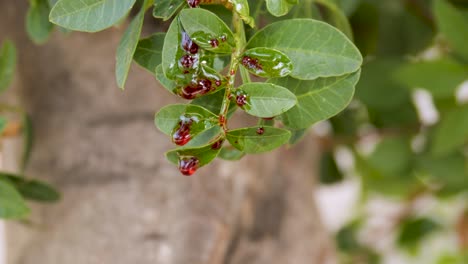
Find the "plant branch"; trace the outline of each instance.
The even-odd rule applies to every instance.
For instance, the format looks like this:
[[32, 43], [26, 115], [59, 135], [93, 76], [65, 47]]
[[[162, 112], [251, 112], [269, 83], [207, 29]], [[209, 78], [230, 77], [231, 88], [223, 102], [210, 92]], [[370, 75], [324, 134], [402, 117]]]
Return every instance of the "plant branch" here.
[[235, 87], [235, 78], [239, 64], [239, 59], [242, 52], [244, 48], [246, 40], [245, 36], [244, 25], [242, 20], [235, 11], [233, 14], [233, 21], [235, 32], [236, 43], [236, 47], [232, 55], [229, 70], [227, 77], [228, 81], [219, 117], [220, 123], [225, 133], [227, 130], [227, 115], [230, 103], [230, 99], [232, 91]]

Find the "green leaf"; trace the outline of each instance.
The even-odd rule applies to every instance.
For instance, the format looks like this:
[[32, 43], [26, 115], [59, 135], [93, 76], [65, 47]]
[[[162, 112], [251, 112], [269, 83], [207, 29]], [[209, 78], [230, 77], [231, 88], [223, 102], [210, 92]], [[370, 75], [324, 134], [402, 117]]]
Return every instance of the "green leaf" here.
[[292, 70], [293, 66], [289, 58], [283, 53], [277, 50], [272, 49], [268, 48], [254, 48], [246, 51], [242, 54], [241, 58], [241, 64], [248, 70], [253, 74], [262, 77], [270, 78], [277, 77], [284, 77], [290, 74]]
[[291, 9], [294, 5], [294, 4], [296, 4], [289, 0], [266, 0], [266, 2], [267, 10], [273, 15], [277, 17], [286, 15]]
[[160, 82], [163, 87], [171, 93], [173, 93], [177, 86], [175, 82], [167, 78], [164, 73], [162, 65], [158, 65], [156, 68], [155, 76], [158, 81]]
[[232, 146], [245, 153], [252, 154], [266, 152], [273, 150], [288, 142], [291, 135], [289, 131], [283, 129], [271, 127], [263, 127], [263, 133], [258, 133], [259, 127], [251, 127], [249, 128], [245, 128], [228, 131], [226, 135], [227, 139]]
[[3, 43], [2, 47], [0, 49], [0, 92], [4, 91], [8, 88], [12, 81], [14, 76], [14, 72], [16, 65], [16, 49], [14, 45], [11, 41], [7, 39]]
[[293, 130], [295, 129], [290, 129], [291, 135], [291, 137], [288, 143], [289, 145], [293, 145], [297, 144], [300, 140], [302, 140], [307, 133], [308, 131], [308, 129], [301, 129]]
[[165, 21], [169, 19], [182, 7], [185, 2], [184, 0], [155, 0], [154, 3], [153, 16], [156, 18], [160, 18], [164, 20]]
[[404, 65], [395, 72], [395, 77], [397, 81], [412, 88], [422, 88], [427, 90], [432, 94], [434, 98], [439, 99], [451, 98], [455, 97], [457, 87], [464, 81], [468, 79], [468, 67], [461, 65], [454, 61], [447, 59], [441, 59], [443, 60], [419, 62]]
[[173, 75], [173, 71], [177, 68], [176, 63], [181, 57], [181, 49], [179, 43], [180, 34], [181, 29], [177, 18], [171, 22], [171, 23], [165, 37], [162, 52], [162, 68], [166, 77], [167, 78], [174, 79], [172, 75]]
[[358, 221], [352, 221], [339, 229], [335, 237], [337, 246], [340, 251], [347, 252], [353, 252], [361, 249], [363, 247], [360, 243], [357, 238], [358, 233], [361, 223]]
[[171, 135], [174, 129], [179, 123], [184, 116], [196, 117], [198, 121], [193, 125], [192, 130], [192, 137], [199, 133], [218, 124], [218, 116], [214, 114], [208, 110], [202, 107], [194, 105], [188, 104], [175, 104], [164, 107], [157, 113], [155, 117], [155, 123], [157, 128], [167, 135]]
[[446, 38], [455, 52], [462, 56], [468, 61], [468, 45], [467, 47], [468, 39], [468, 16], [465, 16], [461, 11], [457, 9], [451, 4], [445, 0], [433, 0], [434, 7], [434, 11], [437, 25], [440, 31]]
[[320, 183], [325, 184], [334, 184], [342, 181], [344, 178], [343, 174], [339, 170], [336, 162], [333, 155], [333, 152], [329, 151], [323, 153], [321, 158], [320, 165]]
[[220, 152], [218, 156], [220, 158], [224, 160], [232, 161], [236, 161], [241, 159], [241, 158], [245, 156], [245, 153], [240, 151], [239, 150], [232, 147], [223, 147]]
[[293, 63], [293, 70], [290, 76], [300, 79], [311, 80], [320, 77], [326, 77], [343, 75], [349, 73], [356, 72], [360, 67], [362, 63], [362, 57], [358, 50], [350, 40], [342, 33], [333, 27], [323, 22], [310, 19], [292, 19], [274, 23], [267, 26], [255, 34], [249, 42], [247, 48], [260, 47], [266, 47], [276, 49], [286, 54]]
[[25, 113], [22, 117], [22, 129], [23, 143], [23, 147], [21, 165], [21, 170], [24, 171], [30, 158], [31, 151], [33, 143], [33, 131], [32, 122], [29, 116]]
[[290, 77], [278, 79], [271, 79], [269, 82], [286, 87], [297, 96], [298, 104], [282, 115], [281, 118], [285, 126], [295, 129], [301, 129], [306, 128], [319, 121], [327, 119], [341, 112], [350, 102], [354, 93], [354, 87], [358, 81], [360, 76], [360, 71], [354, 73], [337, 77], [321, 78], [315, 80], [307, 81], [298, 80]]
[[162, 49], [165, 37], [165, 33], [155, 33], [149, 37], [144, 39], [139, 40], [137, 47], [133, 56], [133, 59], [141, 66], [146, 69], [153, 74], [154, 74], [157, 66], [161, 64], [162, 60]]
[[221, 138], [222, 132], [222, 128], [219, 126], [214, 126], [210, 128], [203, 131], [198, 134], [183, 147], [184, 148], [196, 148], [204, 146], [210, 143], [213, 143], [217, 141]]
[[215, 149], [212, 146], [214, 143], [202, 147], [194, 148], [183, 148], [172, 150], [166, 153], [166, 158], [172, 163], [177, 165], [180, 158], [189, 157], [196, 157], [199, 161], [198, 168], [202, 167], [208, 164], [216, 158], [220, 152], [220, 148]]
[[464, 105], [456, 108], [442, 115], [440, 123], [436, 124], [434, 136], [432, 144], [432, 153], [436, 155], [444, 155], [454, 151], [461, 147], [468, 142], [468, 105]]
[[464, 192], [468, 189], [468, 168], [466, 165], [466, 158], [462, 153], [457, 152], [444, 156], [435, 157], [426, 153], [418, 157], [417, 158], [417, 165], [419, 170], [427, 179], [430, 182], [434, 185], [439, 187], [438, 194], [443, 196], [456, 194]]
[[253, 28], [255, 27], [255, 21], [250, 15], [249, 5], [248, 0], [229, 0], [229, 1], [233, 6], [234, 9], [239, 15], [244, 22]]
[[412, 152], [410, 146], [409, 140], [402, 138], [386, 138], [378, 144], [373, 152], [366, 159], [359, 154], [355, 155], [356, 161], [356, 166], [362, 178], [363, 186], [367, 191], [377, 192], [386, 195], [400, 197], [409, 193], [418, 187], [420, 183], [412, 174]]
[[124, 89], [125, 84], [131, 64], [134, 55], [138, 44], [138, 40], [140, 36], [144, 18], [144, 14], [146, 9], [147, 4], [149, 0], [145, 0], [141, 10], [135, 17], [126, 30], [120, 42], [117, 50], [116, 59], [116, 78], [118, 86], [122, 89]]
[[436, 231], [442, 227], [438, 223], [431, 219], [427, 218], [409, 218], [404, 220], [401, 224], [400, 230], [398, 235], [397, 242], [400, 246], [408, 250], [413, 253], [417, 253], [417, 249], [422, 245], [422, 240], [435, 231]]
[[18, 219], [25, 218], [30, 212], [30, 211], [26, 204], [24, 200], [18, 192], [9, 181], [0, 178], [0, 218], [9, 219]]
[[[185, 9], [181, 11], [179, 16], [183, 27], [193, 41], [197, 43], [201, 48], [218, 53], [231, 53], [235, 45], [235, 40], [233, 34], [227, 25], [215, 14], [207, 10], [199, 8], [193, 8], [191, 9]], [[217, 42], [217, 45], [212, 45], [213, 41]]]
[[130, 10], [137, 0], [83, 0], [79, 1], [75, 0], [59, 0], [52, 9], [49, 18], [51, 22], [60, 26], [71, 30], [89, 32], [97, 32], [112, 26], [121, 20]]
[[352, 40], [353, 38], [353, 34], [351, 26], [345, 14], [333, 0], [315, 0], [315, 2], [324, 6], [328, 12], [326, 12], [326, 16], [328, 21], [330, 21], [332, 25], [341, 30], [348, 38]]
[[402, 63], [399, 59], [389, 58], [380, 58], [366, 64], [362, 69], [362, 77], [356, 87], [356, 97], [368, 107], [376, 109], [384, 109], [393, 111], [398, 108], [403, 104], [411, 101], [410, 93], [406, 87], [400, 83], [396, 81], [394, 76], [397, 69], [401, 67]]
[[33, 200], [41, 202], [57, 202], [60, 198], [60, 194], [52, 187], [48, 184], [35, 179], [27, 179], [22, 176], [17, 175], [9, 173], [0, 172], [0, 180], [5, 179], [12, 183], [13, 185], [18, 191], [21, 195], [27, 199]]
[[[225, 93], [225, 89], [222, 89], [214, 93], [205, 95], [201, 97], [195, 99], [191, 101], [191, 104], [197, 105], [205, 108], [214, 113], [216, 113], [220, 112], [221, 108], [224, 98]], [[228, 118], [237, 110], [237, 106], [234, 104], [230, 104], [228, 111]]]
[[30, 0], [30, 5], [27, 13], [26, 20], [26, 30], [29, 36], [35, 43], [40, 44], [44, 43], [48, 38], [53, 29], [53, 24], [49, 22], [49, 15], [50, 11], [49, 2], [46, 0]]
[[260, 83], [247, 83], [240, 86], [236, 92], [238, 96], [246, 96], [246, 104], [242, 107], [248, 114], [259, 117], [268, 118], [282, 114], [292, 108], [297, 102], [296, 96], [287, 89], [277, 85], [269, 83]]
[[0, 116], [0, 134], [1, 136], [4, 130], [7, 126], [8, 120], [7, 121], [6, 117]]

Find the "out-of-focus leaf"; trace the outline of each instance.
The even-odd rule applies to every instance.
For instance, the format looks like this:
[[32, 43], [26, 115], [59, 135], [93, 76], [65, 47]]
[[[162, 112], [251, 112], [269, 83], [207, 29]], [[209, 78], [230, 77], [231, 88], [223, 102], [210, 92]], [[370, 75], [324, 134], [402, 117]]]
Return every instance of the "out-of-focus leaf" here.
[[14, 72], [16, 65], [16, 49], [13, 42], [7, 39], [3, 43], [2, 47], [0, 49], [0, 92], [2, 92], [8, 88], [12, 80], [13, 80]]
[[448, 154], [455, 151], [462, 146], [468, 142], [468, 105], [463, 105], [465, 106], [458, 107], [448, 112], [443, 114], [440, 123], [437, 124], [435, 128], [434, 137], [432, 143], [432, 153], [436, 155], [443, 155]]
[[412, 169], [412, 162], [413, 156], [408, 139], [402, 138], [386, 138], [378, 144], [373, 152], [366, 158], [356, 154], [356, 166], [362, 178], [363, 186], [367, 192], [375, 192], [390, 196], [401, 196], [410, 192], [419, 186], [419, 182], [413, 174]]
[[30, 6], [26, 18], [26, 30], [29, 36], [35, 43], [40, 44], [44, 43], [48, 38], [53, 29], [54, 25], [49, 21], [49, 17], [50, 9], [48, 0], [29, 0]]
[[34, 179], [28, 179], [23, 176], [17, 175], [16, 174], [0, 172], [0, 180], [7, 180], [18, 190], [21, 195], [27, 199], [42, 202], [57, 202], [60, 198], [60, 193], [48, 184], [38, 180]]
[[352, 40], [353, 38], [353, 33], [349, 22], [348, 19], [345, 14], [336, 3], [334, 0], [315, 0], [315, 2], [325, 7], [327, 12], [326, 13], [326, 19], [334, 26], [342, 31], [348, 38]]
[[325, 184], [334, 184], [340, 182], [344, 179], [344, 177], [340, 170], [338, 168], [337, 164], [333, 155], [333, 152], [326, 152], [322, 154], [322, 155], [320, 163], [320, 183]]
[[443, 60], [421, 62], [404, 64], [395, 72], [395, 79], [399, 82], [411, 88], [422, 88], [428, 90], [434, 98], [438, 99], [453, 98], [457, 88], [463, 81], [468, 80], [468, 66], [464, 66], [452, 60], [442, 59]]
[[0, 218], [11, 219], [20, 219], [26, 217], [30, 211], [26, 204], [26, 203], [19, 193], [9, 181], [5, 179], [0, 179]]
[[26, 167], [29, 160], [33, 143], [33, 131], [32, 122], [28, 114], [24, 113], [22, 119], [22, 128], [23, 144], [23, 148], [21, 164], [21, 170], [24, 171]]
[[437, 24], [439, 30], [446, 38], [455, 52], [460, 55], [464, 57], [465, 60], [468, 60], [468, 44], [467, 46], [468, 38], [468, 16], [465, 16], [461, 11], [456, 8], [446, 0], [433, 0], [434, 7], [434, 11]]
[[420, 172], [427, 177], [427, 180], [433, 184], [439, 187], [438, 195], [446, 196], [455, 195], [468, 189], [468, 169], [466, 157], [462, 154], [457, 152], [452, 154], [440, 157], [435, 157], [428, 154], [423, 154], [417, 157], [417, 165]]
[[440, 224], [431, 219], [427, 218], [408, 218], [403, 221], [400, 226], [400, 230], [398, 236], [397, 243], [402, 247], [412, 253], [416, 253], [424, 238], [440, 228]]

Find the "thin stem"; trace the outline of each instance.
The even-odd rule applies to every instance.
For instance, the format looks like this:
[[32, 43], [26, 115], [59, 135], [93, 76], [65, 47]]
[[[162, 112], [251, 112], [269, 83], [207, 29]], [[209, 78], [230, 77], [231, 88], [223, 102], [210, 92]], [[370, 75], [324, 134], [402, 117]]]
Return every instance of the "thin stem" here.
[[229, 108], [230, 103], [230, 99], [232, 91], [235, 87], [235, 78], [239, 64], [239, 59], [242, 52], [244, 48], [246, 40], [245, 37], [244, 25], [242, 20], [235, 11], [233, 13], [233, 21], [235, 32], [236, 44], [236, 48], [233, 53], [231, 59], [229, 70], [227, 78], [228, 82], [226, 86], [226, 89], [220, 112], [219, 119], [224, 132], [227, 132], [227, 115]]

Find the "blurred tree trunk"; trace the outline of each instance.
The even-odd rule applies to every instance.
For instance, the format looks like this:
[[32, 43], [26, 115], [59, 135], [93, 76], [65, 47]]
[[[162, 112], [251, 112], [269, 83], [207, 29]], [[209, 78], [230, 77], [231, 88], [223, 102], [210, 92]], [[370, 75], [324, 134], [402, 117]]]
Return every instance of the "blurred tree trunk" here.
[[[174, 167], [164, 160], [164, 151], [172, 147], [168, 139], [153, 126], [154, 112], [164, 105], [178, 100], [159, 87], [151, 75], [136, 67], [132, 69], [124, 93], [117, 88], [114, 79], [114, 55], [122, 30], [115, 28], [96, 34], [73, 33], [66, 36], [56, 33], [46, 45], [39, 47], [32, 44], [25, 34], [24, 21], [28, 1], [0, 1], [0, 36], [12, 38], [16, 42], [19, 52], [19, 61], [15, 88], [23, 104], [32, 116], [35, 132], [35, 144], [28, 170], [29, 175], [51, 181], [63, 192], [63, 199], [57, 204], [49, 206], [36, 206], [31, 226], [18, 228], [16, 224], [10, 228], [9, 243], [19, 248], [19, 256], [11, 264], [99, 264], [103, 263], [124, 264], [134, 263], [183, 264], [285, 264], [333, 263], [333, 247], [317, 214], [313, 194], [318, 151], [313, 141], [309, 139], [292, 149], [282, 149], [269, 155], [251, 156], [234, 163], [219, 161], [190, 178], [182, 177]], [[29, 237], [19, 245], [19, 229], [27, 231]]]

